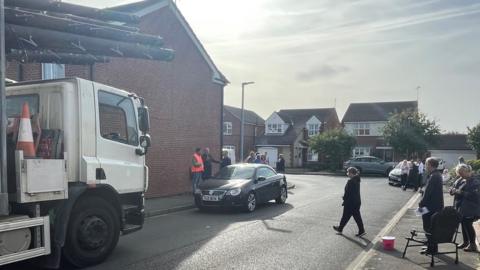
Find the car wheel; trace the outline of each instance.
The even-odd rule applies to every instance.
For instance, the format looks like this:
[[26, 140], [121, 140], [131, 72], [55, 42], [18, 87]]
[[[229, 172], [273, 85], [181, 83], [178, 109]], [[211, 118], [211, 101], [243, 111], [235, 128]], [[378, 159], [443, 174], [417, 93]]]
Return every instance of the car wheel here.
[[65, 245], [63, 249], [63, 254], [67, 261], [74, 266], [81, 268], [101, 263], [108, 257], [117, 244], [119, 238], [120, 228], [120, 220], [116, 211], [108, 202], [103, 199], [96, 197], [86, 197], [77, 202], [70, 218]]
[[286, 186], [282, 186], [281, 189], [279, 197], [278, 196], [275, 200], [277, 204], [284, 204], [286, 201], [288, 195], [287, 194], [287, 190]]
[[256, 198], [256, 197], [255, 193], [252, 192], [248, 194], [246, 203], [245, 207], [245, 211], [247, 212], [251, 212], [255, 211], [257, 203]]

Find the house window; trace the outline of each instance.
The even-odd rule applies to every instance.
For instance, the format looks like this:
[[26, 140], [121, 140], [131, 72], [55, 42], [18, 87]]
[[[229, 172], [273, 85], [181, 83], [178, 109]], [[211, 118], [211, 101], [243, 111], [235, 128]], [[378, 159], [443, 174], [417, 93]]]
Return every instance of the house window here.
[[318, 124], [308, 124], [308, 134], [309, 136], [313, 136], [319, 134], [320, 130], [320, 124], [316, 123]]
[[223, 148], [225, 150], [235, 150], [235, 146], [231, 145], [224, 145]]
[[313, 149], [309, 149], [307, 153], [307, 160], [310, 161], [318, 161], [318, 153], [314, 152]]
[[223, 125], [223, 135], [232, 135], [232, 122], [224, 122]]
[[268, 124], [267, 127], [267, 133], [281, 133], [283, 132], [283, 128], [282, 124]]
[[353, 157], [362, 156], [369, 156], [370, 154], [370, 148], [368, 147], [355, 147], [353, 150]]
[[42, 63], [42, 79], [44, 80], [53, 79], [64, 78], [65, 76], [65, 65], [61, 64], [49, 63]]
[[366, 136], [370, 135], [370, 124], [368, 123], [355, 123], [354, 126], [354, 135], [359, 136]]

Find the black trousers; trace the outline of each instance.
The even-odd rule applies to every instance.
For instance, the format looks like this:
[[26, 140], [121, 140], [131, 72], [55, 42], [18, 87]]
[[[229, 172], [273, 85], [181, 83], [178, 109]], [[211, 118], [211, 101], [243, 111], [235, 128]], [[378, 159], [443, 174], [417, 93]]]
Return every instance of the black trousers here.
[[471, 217], [464, 217], [462, 220], [461, 224], [462, 226], [462, 232], [464, 243], [475, 244], [476, 239], [476, 235], [475, 231], [473, 227], [473, 223], [475, 220], [475, 218]]
[[406, 186], [408, 178], [408, 175], [406, 174], [402, 174], [401, 177], [401, 184], [402, 186]]
[[[431, 231], [431, 218], [434, 213], [430, 212], [428, 213], [423, 215], [422, 218], [423, 224], [423, 228], [425, 232], [430, 233]], [[432, 239], [430, 235], [428, 233], [427, 236], [427, 241], [428, 239], [427, 247], [429, 251], [436, 252], [438, 251], [438, 244], [432, 242]]]
[[360, 212], [360, 206], [356, 207], [344, 207], [343, 212], [339, 228], [341, 232], [350, 219], [353, 215], [353, 217], [358, 227], [359, 232], [365, 232], [364, 227]]

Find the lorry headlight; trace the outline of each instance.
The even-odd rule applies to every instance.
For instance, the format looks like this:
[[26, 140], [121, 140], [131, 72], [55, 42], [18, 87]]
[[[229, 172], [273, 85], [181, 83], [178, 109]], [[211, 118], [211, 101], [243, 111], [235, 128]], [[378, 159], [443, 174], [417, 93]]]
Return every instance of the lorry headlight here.
[[228, 194], [232, 196], [236, 196], [240, 194], [241, 192], [241, 188], [234, 188], [236, 189], [229, 190]]

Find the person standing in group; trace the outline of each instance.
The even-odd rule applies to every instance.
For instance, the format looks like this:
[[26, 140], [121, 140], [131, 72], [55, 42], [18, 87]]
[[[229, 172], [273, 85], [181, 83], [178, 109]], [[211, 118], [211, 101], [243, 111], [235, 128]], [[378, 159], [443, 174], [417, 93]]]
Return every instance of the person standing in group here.
[[284, 173], [285, 171], [285, 158], [284, 160], [283, 154], [280, 154], [278, 159], [276, 163], [276, 171], [279, 172]]
[[268, 166], [269, 162], [268, 154], [266, 151], [264, 154], [265, 160], [265, 164], [267, 164]]
[[345, 190], [343, 198], [343, 214], [339, 226], [333, 226], [333, 228], [337, 233], [341, 234], [345, 226], [349, 220], [352, 216], [357, 224], [358, 228], [358, 233], [354, 236], [360, 237], [366, 234], [360, 212], [361, 201], [360, 190], [360, 184], [361, 180], [357, 169], [353, 167], [347, 168], [347, 175], [349, 178], [345, 187]]
[[204, 166], [204, 171], [202, 175], [203, 180], [208, 179], [212, 177], [212, 163], [221, 163], [212, 157], [210, 153], [209, 148], [205, 148], [202, 154], [202, 158]]
[[400, 168], [401, 170], [401, 185], [403, 190], [406, 190], [407, 181], [408, 179], [409, 165], [407, 160], [403, 160], [403, 161]]
[[455, 182], [455, 186], [450, 190], [450, 194], [455, 196], [454, 199], [456, 208], [462, 216], [462, 233], [464, 242], [457, 248], [464, 248], [464, 251], [469, 252], [477, 252], [478, 248], [476, 244], [476, 234], [472, 224], [480, 217], [480, 184], [478, 180], [472, 177], [470, 166], [464, 163], [460, 163], [456, 168], [456, 173], [461, 177]]
[[408, 183], [413, 186], [414, 190], [414, 191], [418, 191], [419, 184], [418, 182], [419, 178], [418, 177], [419, 171], [418, 166], [413, 159], [410, 162], [410, 164], [408, 176]]
[[250, 151], [249, 156], [243, 161], [246, 163], [255, 163], [256, 158], [255, 153], [254, 151]]
[[417, 159], [418, 169], [418, 181], [420, 188], [422, 188], [424, 184], [424, 169], [425, 171], [424, 165], [422, 161], [423, 160], [419, 158]]
[[192, 191], [194, 194], [198, 184], [199, 184], [202, 179], [202, 174], [204, 171], [204, 166], [202, 157], [200, 153], [201, 149], [201, 148], [196, 147], [195, 152], [192, 157], [191, 175], [192, 179], [191, 178], [192, 184]]
[[223, 151], [222, 154], [222, 159], [220, 165], [221, 168], [226, 167], [226, 166], [231, 165], [231, 160], [229, 156], [228, 155], [228, 151]]
[[[419, 203], [419, 208], [425, 207], [429, 212], [422, 215], [423, 228], [425, 232], [430, 233], [431, 229], [431, 217], [437, 212], [443, 209], [444, 205], [443, 195], [442, 178], [441, 172], [438, 170], [439, 160], [433, 157], [431, 157], [426, 160], [426, 171], [428, 175], [427, 185], [426, 185], [422, 200]], [[438, 245], [432, 242], [429, 234], [427, 234], [428, 243], [426, 250], [421, 252], [429, 254], [434, 254], [438, 252]]]
[[255, 160], [254, 163], [258, 163], [258, 164], [262, 163], [261, 157], [258, 151], [255, 156]]

